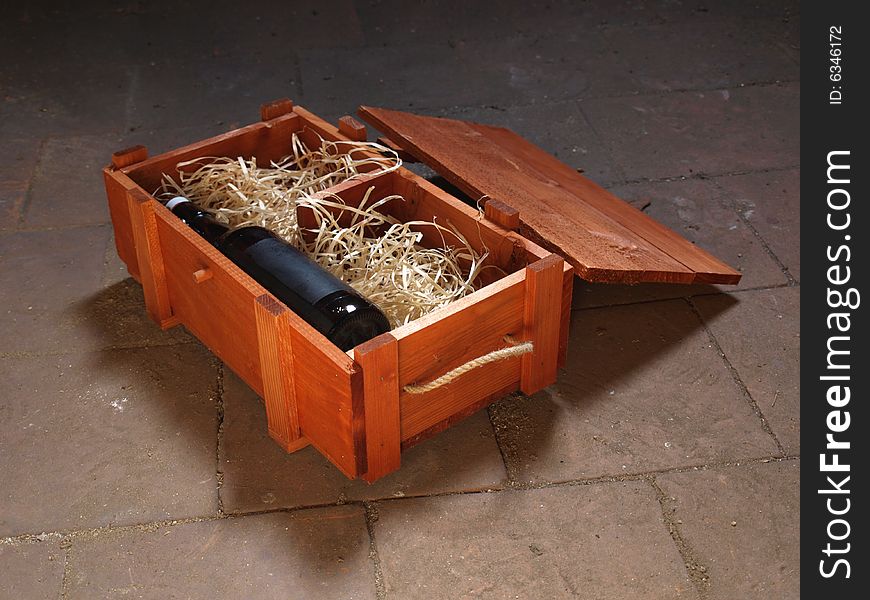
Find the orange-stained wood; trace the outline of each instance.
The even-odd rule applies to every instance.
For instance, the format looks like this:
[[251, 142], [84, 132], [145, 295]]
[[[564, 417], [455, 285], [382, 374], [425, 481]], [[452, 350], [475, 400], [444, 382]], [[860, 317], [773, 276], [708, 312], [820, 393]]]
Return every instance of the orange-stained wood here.
[[[302, 108], [277, 102], [260, 114], [266, 121], [122, 167], [106, 167], [104, 173], [118, 251], [131, 273], [143, 280], [149, 307], [180, 321], [266, 401], [270, 435], [289, 452], [311, 443], [347, 476], [372, 481], [399, 467], [401, 449], [446, 427], [504, 394], [520, 388], [524, 362], [520, 356], [484, 365], [433, 391], [415, 395], [400, 390], [405, 384], [430, 381], [461, 364], [507, 345], [503, 336], [543, 338], [537, 330], [531, 334], [524, 316], [529, 302], [526, 265], [540, 264], [549, 253], [518, 233], [485, 219], [480, 213], [424, 179], [405, 170], [348, 181], [331, 190], [354, 204], [371, 185], [376, 187], [373, 198], [399, 192], [407, 201], [390, 203], [387, 211], [401, 220], [432, 220], [457, 229], [477, 248], [491, 253], [487, 261], [508, 274], [489, 268], [480, 290], [438, 311], [344, 354], [148, 195], [156, 189], [163, 172], [173, 173], [178, 162], [201, 156], [256, 156], [260, 163], [287, 155], [294, 132], [308, 144], [318, 144], [320, 137], [340, 141], [350, 136]], [[564, 355], [571, 290], [570, 268], [559, 269], [560, 285], [555, 311], [560, 333], [551, 340], [557, 360]], [[423, 227], [423, 244], [442, 245], [441, 234]], [[156, 284], [162, 267], [164, 286]]]
[[145, 160], [148, 156], [148, 152], [145, 146], [141, 145], [136, 145], [126, 149], [118, 151], [112, 154], [112, 165], [116, 168], [120, 169]]
[[520, 225], [520, 216], [519, 211], [499, 200], [491, 199], [485, 203], [484, 208], [485, 216], [491, 221], [508, 230], [515, 231], [519, 229]]
[[738, 272], [603, 189], [539, 148], [506, 129], [364, 106], [359, 109], [360, 115], [473, 198], [485, 196], [504, 202], [519, 211], [523, 234], [562, 256], [574, 266], [579, 276], [590, 281], [632, 283], [647, 282], [704, 283], [736, 283], [740, 276]]
[[362, 371], [367, 457], [367, 472], [362, 476], [370, 483], [400, 467], [401, 439], [398, 376], [398, 358], [397, 341], [391, 334], [386, 333], [354, 348], [354, 356]]
[[138, 261], [134, 242], [128, 197], [128, 193], [134, 189], [142, 190], [128, 176], [110, 166], [103, 169], [103, 173], [110, 216], [113, 227], [115, 245], [118, 255], [127, 267], [128, 271], [133, 278], [140, 282]]
[[128, 206], [135, 248], [140, 269], [140, 280], [143, 288], [146, 310], [153, 321], [165, 329], [178, 324], [178, 320], [173, 314], [170, 303], [160, 242], [158, 235], [155, 214], [156, 201], [136, 188], [128, 192]]
[[259, 351], [269, 435], [284, 448], [291, 451], [297, 449], [299, 440], [302, 436], [298, 417], [297, 408], [291, 324], [289, 318], [289, 310], [268, 293], [256, 298], [255, 310]]
[[[525, 294], [524, 271], [520, 270], [432, 313], [396, 329], [392, 333], [398, 341], [398, 380], [400, 389], [409, 384], [426, 383], [471, 360], [507, 346], [505, 335], [520, 338], [523, 330], [523, 309]], [[520, 388], [520, 358], [511, 358], [479, 367], [442, 387], [425, 393], [415, 394], [402, 391], [400, 395], [403, 441], [416, 436], [496, 391], [507, 387]]]
[[574, 277], [574, 271], [572, 267], [569, 263], [565, 262], [563, 266], [562, 300], [561, 309], [560, 336], [558, 362], [558, 368], [563, 368], [567, 360], [572, 304]]
[[289, 98], [284, 98], [261, 105], [260, 111], [261, 121], [268, 121], [289, 113], [293, 110], [293, 103]]
[[525, 394], [532, 394], [556, 381], [559, 358], [559, 348], [561, 339], [560, 330], [562, 322], [563, 304], [564, 260], [556, 255], [551, 255], [526, 267], [523, 341], [530, 340], [534, 345], [534, 351], [522, 356], [522, 372], [520, 388]]
[[403, 162], [404, 163], [414, 163], [418, 162], [415, 157], [408, 152], [403, 148], [388, 138], [383, 136], [377, 138], [377, 143], [378, 143], [394, 151]]
[[345, 115], [338, 119], [338, 130], [349, 139], [355, 141], [367, 141], [367, 133], [365, 125], [349, 115]]

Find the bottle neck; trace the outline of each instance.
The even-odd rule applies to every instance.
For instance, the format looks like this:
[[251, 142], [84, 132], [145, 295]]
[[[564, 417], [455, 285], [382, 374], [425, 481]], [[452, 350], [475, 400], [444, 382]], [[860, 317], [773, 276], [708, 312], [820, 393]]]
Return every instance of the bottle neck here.
[[165, 206], [169, 209], [193, 230], [212, 244], [217, 245], [218, 240], [230, 230], [230, 227], [219, 221], [210, 213], [206, 211], [186, 198], [178, 196], [169, 201]]

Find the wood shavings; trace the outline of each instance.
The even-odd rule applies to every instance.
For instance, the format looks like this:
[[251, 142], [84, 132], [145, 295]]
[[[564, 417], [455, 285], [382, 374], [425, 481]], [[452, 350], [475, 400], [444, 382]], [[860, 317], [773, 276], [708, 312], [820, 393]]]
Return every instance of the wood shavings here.
[[[359, 207], [348, 206], [337, 195], [317, 193], [364, 173], [382, 173], [397, 169], [402, 163], [395, 152], [377, 143], [321, 140], [319, 148], [311, 149], [294, 133], [289, 155], [267, 167], [258, 167], [255, 158], [203, 157], [178, 164], [177, 180], [165, 173], [158, 195], [164, 198], [182, 194], [232, 227], [256, 225], [268, 228], [307, 254], [324, 268], [339, 277], [381, 309], [395, 327], [411, 321], [472, 292], [487, 253], [478, 253], [458, 231], [433, 222], [415, 221], [404, 223], [389, 215], [384, 206], [391, 201], [405, 201], [398, 195], [370, 201], [374, 187], [368, 189]], [[423, 227], [435, 228], [443, 241], [440, 248], [426, 248], [420, 245]], [[297, 221], [297, 205], [310, 209], [316, 225], [301, 233]]]

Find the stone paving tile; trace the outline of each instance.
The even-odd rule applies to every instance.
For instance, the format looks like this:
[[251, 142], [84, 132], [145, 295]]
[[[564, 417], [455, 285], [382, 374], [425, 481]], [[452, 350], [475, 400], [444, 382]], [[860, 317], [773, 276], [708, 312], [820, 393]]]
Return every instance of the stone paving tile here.
[[23, 226], [27, 228], [61, 227], [109, 222], [109, 214], [101, 169], [110, 162], [112, 152], [121, 148], [122, 141], [115, 135], [89, 135], [67, 138], [49, 138], [44, 145], [40, 158], [40, 166], [33, 180], [30, 197], [25, 216]]
[[731, 363], [740, 375], [747, 388], [788, 453], [800, 453], [800, 287], [747, 292], [739, 295], [740, 303], [729, 310], [723, 310], [726, 302], [719, 296], [696, 298], [695, 303]]
[[223, 475], [221, 496], [224, 509], [229, 512], [255, 511], [279, 507], [293, 507], [349, 500], [438, 493], [450, 491], [477, 490], [502, 484], [506, 476], [502, 459], [485, 412], [479, 413], [403, 453], [401, 469], [371, 485], [360, 480], [350, 481], [312, 446], [289, 455], [268, 437], [264, 406], [261, 400], [237, 377], [228, 373], [224, 383], [224, 415], [220, 462]]
[[167, 528], [113, 532], [75, 540], [71, 549], [69, 587], [66, 598], [81, 599], [116, 597], [210, 599], [216, 598], [327, 598], [372, 599], [376, 598], [373, 569], [369, 557], [369, 541], [363, 511], [360, 507], [335, 507], [288, 513], [279, 513], [183, 524]]
[[[231, 128], [248, 124], [259, 119], [259, 108], [261, 104], [283, 97], [298, 98], [300, 94], [296, 63], [292, 58], [275, 61], [259, 58], [220, 57], [178, 64], [174, 58], [166, 58], [144, 65], [131, 66], [131, 89], [127, 104], [127, 127], [155, 129], [189, 127], [194, 125]], [[166, 89], [187, 89], [185, 94], [168, 94]]]
[[387, 597], [406, 598], [448, 598], [469, 597], [500, 598], [696, 598], [683, 562], [662, 521], [661, 508], [650, 486], [639, 481], [607, 484], [446, 496], [379, 503], [375, 534]]
[[6, 139], [1, 137], [5, 150], [0, 156], [0, 230], [17, 228], [21, 213], [36, 165], [42, 140], [35, 137], [12, 138]]
[[711, 600], [787, 598], [798, 598], [800, 577], [800, 499], [799, 494], [800, 468], [798, 460], [724, 468], [700, 472], [673, 473], [657, 477], [657, 481], [667, 495], [674, 499], [672, 518], [680, 523], [679, 528], [682, 536], [692, 549], [697, 560], [707, 568], [710, 584], [708, 596]]
[[689, 92], [583, 101], [581, 105], [596, 130], [610, 144], [613, 155], [630, 180], [686, 176], [696, 173], [717, 174], [792, 166], [799, 162], [799, 84], [784, 84], [698, 92]]
[[60, 598], [64, 566], [64, 556], [56, 542], [39, 542], [12, 546], [0, 545], [0, 596], [0, 600], [47, 599]]
[[57, 60], [56, 56], [64, 56], [65, 49], [55, 47], [49, 59], [24, 55], [18, 48], [13, 52], [14, 60], [7, 61], [0, 75], [0, 86], [4, 89], [0, 100], [0, 136], [25, 137], [46, 137], [50, 135], [83, 135], [118, 130], [118, 124], [124, 122], [126, 96], [129, 84], [129, 79], [126, 66], [119, 64], [102, 64], [95, 68], [94, 58], [90, 57], [90, 64], [70, 65], [65, 59]]
[[168, 344], [191, 340], [180, 327], [164, 332], [150, 320], [145, 312], [141, 287], [129, 278], [105, 289], [101, 284], [110, 233], [108, 225], [100, 226], [30, 232], [0, 233], [0, 299], [3, 307], [4, 333], [0, 340], [0, 353], [85, 350], [121, 345]]
[[607, 29], [606, 41], [618, 56], [618, 61], [630, 74], [634, 89], [663, 91], [698, 88], [731, 87], [748, 83], [799, 79], [799, 68], [777, 43], [777, 39], [770, 31], [767, 20], [748, 20], [731, 18], [695, 22], [690, 28], [683, 23], [645, 25], [641, 27], [620, 27]]
[[217, 510], [215, 459], [217, 412], [214, 400], [216, 375], [211, 356], [197, 345], [186, 345], [163, 348], [107, 351], [95, 353], [0, 359], [0, 378], [6, 390], [0, 403], [0, 481], [5, 482], [0, 495], [0, 535], [74, 529], [212, 514]]
[[800, 173], [798, 169], [779, 172], [758, 173], [718, 178], [715, 181], [729, 199], [737, 205], [743, 216], [756, 230], [795, 279], [800, 280]]
[[[572, 322], [567, 364], [554, 385], [530, 397], [509, 397], [493, 406], [492, 413], [500, 445], [507, 458], [509, 471], [519, 481], [553, 481], [614, 475], [774, 454], [778, 450], [743, 396], [687, 303], [675, 300], [577, 312]], [[718, 311], [734, 310], [725, 305]]]
[[359, 104], [414, 110], [462, 106], [510, 106], [572, 99], [594, 87], [601, 92], [619, 88], [625, 76], [618, 71], [612, 72], [604, 61], [604, 48], [591, 36], [573, 41], [566, 41], [549, 38], [530, 41], [521, 37], [507, 37], [496, 42], [476, 41], [367, 48], [364, 54], [357, 49], [304, 50], [300, 52], [301, 70], [304, 83], [304, 101], [318, 112], [353, 112]]
[[719, 178], [711, 180], [692, 180], [624, 185], [608, 188], [617, 196], [635, 205], [650, 204], [644, 211], [651, 217], [741, 272], [743, 276], [738, 286], [720, 286], [669, 284], [617, 285], [609, 284], [591, 284], [576, 278], [573, 306], [577, 308], [618, 304], [664, 298], [671, 298], [722, 291], [786, 284], [788, 280], [754, 233], [745, 225], [717, 185]]

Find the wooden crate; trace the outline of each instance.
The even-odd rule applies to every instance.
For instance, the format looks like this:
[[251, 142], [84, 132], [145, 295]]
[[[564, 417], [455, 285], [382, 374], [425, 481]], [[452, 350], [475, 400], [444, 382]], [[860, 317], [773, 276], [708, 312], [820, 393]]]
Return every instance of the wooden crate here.
[[[402, 451], [516, 389], [531, 394], [554, 382], [566, 355], [574, 269], [589, 280], [735, 283], [739, 274], [506, 130], [361, 107], [361, 112], [392, 135], [388, 143], [409, 156], [423, 157], [468, 194], [486, 199], [485, 215], [405, 168], [386, 174], [368, 174], [328, 189], [352, 205], [373, 185], [375, 198], [398, 193], [407, 201], [388, 205], [399, 220], [433, 220], [453, 226], [504, 273], [465, 298], [343, 353], [179, 220], [150, 194], [158, 188], [163, 173], [175, 173], [177, 163], [202, 156], [255, 157], [262, 165], [288, 154], [293, 133], [315, 147], [320, 140], [366, 139], [365, 127], [351, 117], [343, 117], [335, 127], [286, 99], [262, 106], [260, 122], [151, 158], [141, 146], [115, 153], [104, 175], [118, 254], [143, 288], [148, 315], [163, 328], [183, 324], [265, 400], [269, 435], [290, 453], [311, 443], [347, 476], [371, 482], [399, 468]], [[422, 391], [419, 387], [470, 363], [477, 366], [436, 389]], [[493, 361], [495, 352], [518, 345], [527, 352]], [[440, 245], [441, 237], [423, 228], [424, 244]], [[453, 162], [452, 148], [478, 155]], [[477, 136], [483, 143], [468, 147], [467, 139]], [[551, 225], [565, 218], [564, 232]]]
[[[532, 393], [555, 381], [558, 365], [565, 355], [572, 286], [572, 269], [564, 260], [517, 234], [479, 217], [480, 213], [408, 170], [347, 181], [331, 190], [351, 202], [372, 185], [376, 196], [400, 192], [408, 201], [397, 209], [402, 219], [436, 219], [455, 226], [479, 251], [486, 245], [490, 262], [509, 273], [447, 307], [343, 353], [179, 220], [150, 194], [157, 189], [162, 172], [174, 173], [178, 162], [201, 156], [255, 156], [263, 165], [288, 153], [293, 132], [313, 142], [313, 132], [331, 141], [361, 136], [357, 122], [345, 118], [338, 129], [288, 101], [263, 107], [263, 121], [150, 159], [142, 146], [118, 152], [104, 174], [117, 250], [132, 276], [142, 284], [147, 312], [164, 329], [181, 323], [265, 399], [269, 435], [289, 452], [312, 444], [349, 477], [373, 481], [400, 467], [400, 452], [515, 389]], [[436, 390], [420, 393], [408, 392], [406, 386], [429, 382], [464, 363], [510, 345], [505, 336], [517, 343], [531, 341], [535, 349], [526, 354], [488, 363]], [[433, 235], [423, 243], [438, 243]]]

